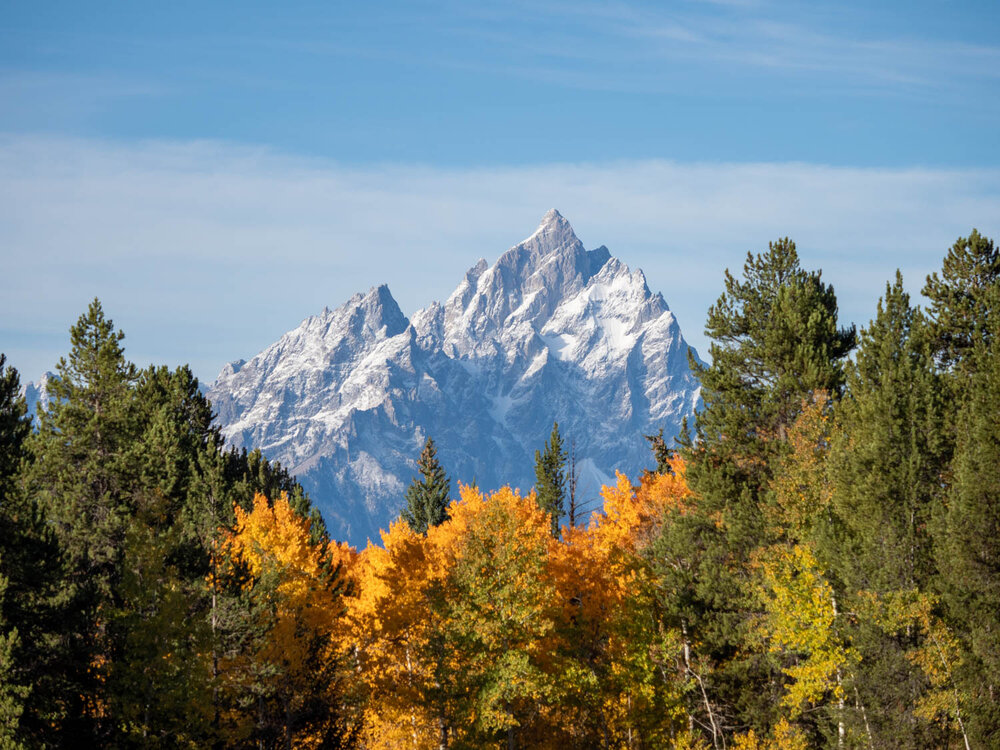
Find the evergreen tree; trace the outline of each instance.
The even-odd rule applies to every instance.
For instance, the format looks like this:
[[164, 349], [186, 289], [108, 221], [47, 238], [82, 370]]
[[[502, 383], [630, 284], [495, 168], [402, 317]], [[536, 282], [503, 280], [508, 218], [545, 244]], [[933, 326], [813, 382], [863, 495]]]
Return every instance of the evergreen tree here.
[[[853, 611], [871, 611], [851, 628], [850, 637], [861, 658], [853, 687], [867, 712], [867, 727], [876, 745], [916, 748], [945, 744], [938, 730], [913, 714], [928, 686], [927, 678], [910, 656], [922, 643], [918, 628], [898, 626], [882, 611], [929, 589], [934, 570], [929, 524], [940, 495], [940, 478], [947, 460], [940, 386], [926, 324], [921, 313], [911, 307], [899, 272], [878, 304], [876, 317], [861, 333], [858, 354], [848, 371], [847, 394], [838, 408], [837, 429], [831, 444], [830, 467], [836, 528], [828, 529], [819, 546], [837, 580], [842, 606]], [[861, 733], [863, 717], [855, 715], [856, 731]]]
[[928, 276], [922, 292], [930, 301], [928, 310], [936, 353], [944, 368], [961, 367], [981, 341], [988, 344], [996, 334], [995, 320], [998, 313], [996, 295], [991, 292], [1000, 282], [1000, 253], [992, 240], [981, 235], [974, 228], [968, 238], [959, 238], [944, 258], [941, 274], [934, 273]]
[[72, 350], [57, 365], [58, 378], [50, 384], [52, 397], [45, 412], [40, 414], [40, 426], [29, 442], [34, 461], [27, 476], [27, 487], [40, 505], [68, 560], [67, 595], [75, 602], [74, 614], [79, 620], [70, 637], [70, 650], [75, 656], [66, 678], [76, 687], [69, 690], [65, 731], [93, 745], [107, 744], [113, 735], [114, 719], [108, 715], [102, 690], [119, 648], [109, 627], [109, 615], [119, 609], [116, 586], [121, 576], [126, 532], [134, 511], [134, 477], [138, 474], [136, 447], [140, 432], [131, 392], [137, 377], [136, 368], [125, 360], [121, 342], [123, 336], [105, 316], [99, 301], [95, 299], [71, 331]]
[[30, 418], [26, 417], [26, 404], [19, 394], [19, 378], [16, 370], [5, 366], [6, 356], [0, 353], [0, 746], [19, 747], [22, 739], [21, 720], [31, 695], [31, 682], [26, 677], [22, 653], [25, 626], [22, 597], [29, 592], [23, 590], [24, 578], [29, 571], [24, 567], [25, 538], [31, 531], [25, 527], [15, 495], [17, 474], [25, 454], [24, 442], [30, 431]]
[[766, 729], [775, 720], [782, 679], [777, 663], [750, 648], [755, 609], [749, 577], [752, 552], [768, 542], [762, 507], [766, 504], [775, 461], [787, 452], [787, 432], [801, 410], [803, 401], [816, 389], [838, 394], [843, 384], [843, 360], [854, 345], [855, 330], [837, 328], [837, 301], [832, 287], [822, 282], [820, 273], [801, 269], [794, 243], [787, 238], [771, 244], [766, 254], [748, 255], [741, 280], [726, 272], [724, 293], [709, 310], [705, 333], [711, 338], [711, 365], [690, 364], [701, 379], [704, 406], [697, 416], [697, 441], [683, 452], [688, 463], [688, 479], [699, 500], [694, 510], [665, 525], [650, 554], [661, 579], [667, 623], [682, 633], [690, 663], [714, 664], [710, 673], [691, 674], [693, 702], [688, 709], [719, 748], [725, 736], [740, 728]]
[[[662, 427], [657, 434], [644, 435], [645, 439], [648, 441], [656, 463], [655, 473], [660, 474], [664, 474], [670, 472], [670, 462], [674, 452], [667, 446]], [[685, 417], [684, 426], [686, 431], [686, 419]]]
[[956, 442], [950, 482], [935, 530], [936, 559], [940, 569], [939, 589], [947, 610], [947, 619], [962, 644], [962, 662], [956, 674], [966, 724], [974, 747], [994, 747], [1000, 743], [1000, 654], [997, 635], [1000, 631], [1000, 420], [1000, 336], [994, 335], [1000, 325], [1000, 284], [994, 283], [981, 302], [991, 310], [981, 329], [995, 332], [990, 336], [982, 336], [963, 352], [960, 366], [971, 373], [965, 383], [956, 420]]
[[554, 538], [559, 538], [559, 523], [565, 512], [566, 478], [564, 468], [568, 456], [559, 433], [558, 423], [554, 421], [552, 432], [549, 439], [545, 444], [544, 451], [535, 450], [536, 498], [539, 508], [551, 517], [551, 533]]
[[969, 734], [985, 746], [995, 744], [1000, 733], [1000, 713], [997, 709], [996, 662], [988, 656], [997, 649], [981, 645], [996, 642], [995, 586], [991, 584], [991, 563], [995, 582], [995, 550], [990, 546], [997, 537], [992, 451], [997, 407], [993, 382], [997, 360], [997, 333], [1000, 329], [1000, 252], [993, 241], [975, 230], [966, 238], [959, 238], [944, 257], [941, 272], [929, 275], [923, 292], [929, 299], [928, 314], [934, 347], [946, 389], [946, 440], [954, 461], [941, 476], [944, 498], [933, 524], [935, 557], [940, 573], [936, 588], [942, 596], [947, 624], [957, 633], [963, 647], [963, 661], [957, 673]]
[[428, 437], [417, 464], [420, 478], [414, 477], [406, 493], [407, 506], [402, 512], [401, 517], [417, 534], [426, 534], [429, 527], [439, 525], [448, 519], [448, 506], [450, 491], [450, 482], [437, 458], [437, 450], [432, 438]]
[[925, 586], [932, 574], [932, 558], [928, 535], [928, 522], [940, 485], [939, 478], [947, 458], [940, 389], [923, 315], [911, 307], [900, 273], [878, 304], [876, 317], [861, 333], [858, 354], [849, 369], [847, 394], [838, 411], [839, 434], [831, 459], [836, 482], [833, 507], [849, 531], [852, 550], [843, 549], [845, 585], [854, 590], [893, 590]]

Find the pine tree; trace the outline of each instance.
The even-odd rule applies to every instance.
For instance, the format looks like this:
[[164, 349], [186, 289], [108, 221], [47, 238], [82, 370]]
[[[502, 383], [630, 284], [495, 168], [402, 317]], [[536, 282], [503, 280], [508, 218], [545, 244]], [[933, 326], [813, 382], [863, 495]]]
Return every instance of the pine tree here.
[[6, 356], [0, 353], [0, 745], [18, 747], [23, 737], [20, 724], [31, 694], [31, 683], [26, 678], [22, 654], [25, 623], [18, 596], [26, 593], [18, 589], [28, 571], [24, 569], [22, 556], [24, 552], [26, 531], [14, 493], [16, 489], [16, 477], [25, 456], [24, 442], [30, 431], [30, 420], [27, 416], [25, 402], [19, 395], [19, 379], [17, 371], [5, 366]]
[[95, 299], [71, 330], [71, 352], [57, 364], [58, 377], [50, 385], [52, 397], [29, 444], [34, 461], [26, 477], [27, 488], [44, 513], [67, 559], [66, 596], [73, 600], [73, 616], [79, 620], [67, 642], [74, 659], [65, 676], [75, 687], [68, 691], [64, 731], [93, 744], [106, 744], [113, 735], [114, 719], [108, 715], [102, 688], [121, 645], [108, 627], [110, 614], [118, 610], [117, 584], [121, 576], [126, 533], [135, 509], [134, 494], [140, 428], [131, 391], [138, 376], [134, 366], [126, 361], [121, 343], [123, 336], [106, 317], [99, 301]]
[[[994, 641], [998, 621], [991, 615], [996, 611], [995, 566], [997, 528], [993, 474], [996, 463], [992, 455], [997, 407], [994, 384], [1000, 316], [1000, 251], [992, 240], [974, 231], [966, 238], [959, 238], [946, 254], [940, 272], [929, 275], [923, 293], [929, 298], [928, 315], [933, 344], [945, 388], [946, 442], [953, 459], [948, 471], [941, 472], [944, 500], [933, 523], [935, 557], [940, 573], [936, 588], [945, 604], [945, 619], [964, 645], [963, 662], [956, 676], [970, 735], [984, 746], [995, 744], [1000, 736], [1000, 713], [997, 709], [996, 660], [989, 657], [997, 649], [981, 645]], [[989, 579], [992, 564], [995, 579]]]
[[120, 341], [125, 337], [105, 316], [100, 302], [96, 298], [71, 331], [71, 353], [57, 364], [58, 378], [51, 382], [52, 397], [47, 411], [40, 414], [40, 427], [31, 446], [36, 458], [31, 481], [75, 567], [80, 587], [92, 588], [99, 597], [110, 597], [126, 527], [132, 510], [130, 483], [138, 471], [134, 450], [139, 434], [131, 390], [138, 376], [134, 366], [126, 361]]
[[939, 360], [946, 369], [960, 366], [980, 343], [988, 345], [997, 332], [994, 323], [998, 312], [996, 296], [991, 293], [1000, 281], [1000, 252], [992, 240], [981, 235], [974, 228], [968, 238], [959, 238], [944, 258], [941, 274], [934, 273], [928, 276], [922, 292], [931, 301], [928, 310], [935, 347]]
[[450, 491], [450, 482], [437, 458], [437, 450], [432, 438], [428, 437], [417, 464], [420, 478], [414, 477], [406, 493], [407, 506], [400, 515], [413, 531], [419, 534], [426, 534], [429, 527], [440, 525], [448, 518], [448, 506]]
[[[664, 437], [663, 427], [655, 434], [643, 435], [648, 442], [656, 463], [655, 473], [662, 474], [669, 472], [670, 462], [673, 455], [673, 451], [668, 446]], [[683, 425], [686, 430], [686, 417]]]
[[886, 295], [879, 301], [876, 317], [860, 335], [860, 347], [848, 375], [848, 397], [842, 401], [837, 420], [843, 431], [833, 447], [832, 467], [837, 480], [833, 506], [848, 529], [855, 548], [844, 552], [848, 587], [854, 589], [887, 590], [924, 586], [930, 579], [932, 565], [927, 526], [946, 458], [940, 389], [923, 315], [911, 306], [898, 271], [893, 285], [886, 284]]
[[[881, 611], [928, 589], [934, 573], [929, 525], [940, 496], [940, 478], [947, 460], [940, 382], [935, 373], [933, 353], [924, 316], [912, 307], [899, 272], [878, 304], [876, 317], [861, 333], [858, 354], [848, 371], [847, 394], [840, 404], [829, 458], [836, 528], [821, 541], [820, 548], [837, 579], [842, 606], [851, 611], [870, 611], [870, 616], [859, 618], [849, 634], [861, 658], [853, 688], [867, 711], [867, 725], [876, 745], [917, 748], [945, 744], [937, 729], [916, 718], [914, 710], [930, 684], [910, 655], [922, 642], [916, 627], [899, 627]], [[857, 715], [858, 732], [863, 718]]]
[[[1000, 335], [981, 337], [963, 352], [960, 366], [969, 371], [956, 419], [956, 442], [950, 484], [935, 530], [936, 559], [940, 569], [939, 589], [947, 609], [947, 621], [957, 633], [964, 650], [957, 676], [965, 720], [974, 747], [995, 747], [1000, 741], [1000, 651], [996, 634], [1000, 633], [1000, 421]], [[991, 290], [984, 291], [982, 303], [991, 311], [982, 325], [995, 333], [1000, 325], [1000, 285], [995, 280]]]
[[30, 454], [26, 449], [32, 424], [20, 395], [17, 373], [11, 368], [3, 369], [4, 357], [0, 353], [0, 590], [0, 746], [56, 747], [69, 741], [61, 723], [81, 683], [72, 680], [79, 662], [73, 649], [74, 633], [82, 623], [70, 588], [66, 584], [67, 571], [62, 553], [53, 532], [32, 496], [24, 490], [24, 474], [30, 471]]
[[768, 543], [764, 513], [775, 462], [788, 451], [787, 436], [807, 397], [818, 389], [838, 395], [843, 383], [843, 360], [854, 345], [855, 330], [837, 328], [837, 301], [832, 287], [822, 282], [821, 273], [802, 270], [794, 243], [785, 239], [770, 244], [767, 253], [747, 256], [741, 280], [726, 271], [724, 292], [709, 310], [705, 333], [711, 338], [711, 365], [690, 364], [701, 379], [704, 406], [697, 416], [697, 440], [683, 452], [688, 462], [688, 480], [699, 499], [694, 509], [666, 524], [651, 553], [665, 593], [663, 604], [667, 624], [682, 632], [689, 661], [715, 665], [711, 673], [698, 673], [689, 710], [715, 745], [721, 747], [732, 726], [765, 730], [775, 719], [781, 696], [781, 675], [777, 663], [749, 647], [756, 610], [749, 573], [753, 550]]
[[552, 432], [549, 439], [545, 444], [544, 451], [535, 451], [536, 497], [538, 507], [551, 517], [551, 531], [553, 538], [559, 538], [559, 523], [565, 512], [566, 477], [564, 469], [567, 457], [559, 432], [558, 423], [554, 421]]

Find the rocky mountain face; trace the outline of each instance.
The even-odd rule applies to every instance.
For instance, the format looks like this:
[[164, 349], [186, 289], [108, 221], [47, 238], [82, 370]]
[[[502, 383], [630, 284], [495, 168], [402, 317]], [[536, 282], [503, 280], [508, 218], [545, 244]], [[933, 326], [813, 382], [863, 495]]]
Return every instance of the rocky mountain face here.
[[47, 410], [50, 397], [49, 388], [50, 382], [57, 377], [52, 373], [47, 371], [43, 375], [37, 382], [29, 382], [22, 385], [20, 391], [21, 397], [25, 398], [27, 406], [28, 414], [31, 415], [34, 423], [38, 424], [38, 413]]
[[574, 441], [579, 475], [578, 496], [590, 501], [618, 469], [632, 477], [653, 463], [645, 435], [663, 428], [667, 437], [677, 434], [682, 418], [694, 414], [700, 388], [687, 363], [688, 347], [662, 295], [650, 293], [641, 270], [631, 271], [603, 247], [587, 251], [564, 218], [553, 209], [531, 236], [506, 252], [491, 266], [483, 259], [471, 268], [445, 303], [434, 302], [408, 320], [384, 285], [310, 318], [250, 360], [228, 364], [208, 392], [227, 442], [238, 447], [258, 448], [296, 474], [323, 513], [334, 536], [360, 546], [397, 516], [426, 436], [433, 436], [457, 496], [456, 480], [490, 489], [509, 483], [526, 491], [534, 485], [534, 451], [542, 447], [556, 420], [567, 443]]

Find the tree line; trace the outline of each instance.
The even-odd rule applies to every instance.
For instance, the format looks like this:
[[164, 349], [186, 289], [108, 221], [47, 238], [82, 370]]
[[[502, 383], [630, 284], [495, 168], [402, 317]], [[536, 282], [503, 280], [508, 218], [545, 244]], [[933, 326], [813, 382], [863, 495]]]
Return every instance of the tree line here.
[[603, 510], [579, 524], [566, 448], [557, 426], [536, 459], [536, 488], [529, 494], [451, 484], [428, 438], [398, 521], [360, 552], [331, 539], [305, 493], [284, 468], [255, 452], [227, 450], [189, 369], [135, 368], [125, 357], [121, 337], [96, 300], [71, 331], [71, 352], [58, 365], [49, 403], [33, 429], [14, 370], [0, 363], [0, 747], [162, 747], [559, 748], [992, 748], [1000, 742], [1000, 256], [993, 242], [974, 231], [956, 242], [923, 287], [926, 308], [912, 304], [898, 271], [862, 330], [839, 326], [835, 292], [818, 271], [802, 269], [794, 243], [784, 238], [746, 259], [741, 275], [726, 273], [723, 293], [708, 312], [711, 365], [691, 363], [701, 380], [703, 407], [674, 443], [649, 435], [655, 468], [602, 489]]

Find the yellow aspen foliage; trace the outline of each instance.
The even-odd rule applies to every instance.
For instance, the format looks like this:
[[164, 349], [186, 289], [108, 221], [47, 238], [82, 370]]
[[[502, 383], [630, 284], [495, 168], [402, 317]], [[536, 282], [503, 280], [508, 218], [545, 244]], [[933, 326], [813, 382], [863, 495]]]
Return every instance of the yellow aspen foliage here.
[[537, 715], [540, 704], [550, 699], [552, 687], [544, 657], [554, 620], [555, 596], [546, 567], [551, 535], [549, 518], [538, 509], [533, 496], [523, 497], [506, 487], [486, 497], [475, 488], [461, 487], [461, 499], [449, 505], [449, 519], [420, 537], [403, 522], [394, 523], [382, 536], [383, 547], [369, 545], [360, 556], [356, 572], [357, 592], [346, 605], [350, 636], [342, 646], [353, 653], [368, 697], [362, 738], [373, 747], [436, 747], [458, 740], [472, 744], [509, 732], [523, 732], [527, 717]]
[[674, 738], [667, 747], [671, 750], [711, 750], [711, 745], [704, 739], [689, 732], [686, 732]]
[[282, 660], [293, 670], [304, 666], [305, 653], [300, 650], [301, 642], [295, 634], [303, 629], [311, 633], [331, 631], [336, 613], [333, 593], [325, 583], [324, 561], [326, 550], [312, 544], [309, 534], [310, 521], [297, 514], [284, 495], [272, 504], [262, 495], [256, 494], [252, 511], [245, 511], [237, 505], [235, 509], [236, 521], [233, 532], [227, 542], [229, 554], [245, 563], [252, 578], [258, 579], [268, 571], [276, 570], [281, 572], [275, 591], [277, 604], [275, 625], [271, 635], [272, 644], [270, 650], [281, 655]]
[[857, 653], [838, 635], [838, 613], [833, 589], [808, 546], [796, 544], [790, 548], [780, 545], [762, 551], [755, 560], [761, 577], [760, 596], [765, 610], [760, 625], [760, 634], [767, 640], [770, 651], [789, 655], [791, 663], [782, 670], [792, 679], [783, 701], [795, 719], [808, 705], [815, 705], [829, 695], [836, 701], [844, 700], [843, 674], [857, 662]]
[[561, 725], [577, 730], [569, 740], [585, 744], [599, 737], [610, 747], [632, 747], [640, 736], [650, 746], [667, 746], [667, 739], [685, 725], [680, 699], [681, 681], [669, 656], [679, 650], [679, 636], [664, 632], [655, 616], [654, 577], [646, 560], [638, 553], [650, 543], [667, 512], [684, 508], [690, 493], [685, 482], [683, 462], [675, 458], [672, 474], [647, 474], [637, 487], [619, 473], [616, 486], [603, 488], [604, 514], [594, 516], [588, 528], [563, 528], [563, 542], [551, 550], [551, 570], [561, 603], [558, 647], [566, 658], [560, 677], [563, 691]]
[[467, 673], [468, 687], [474, 690], [476, 725], [484, 736], [523, 736], [530, 718], [555, 696], [547, 643], [555, 622], [555, 591], [546, 567], [551, 539], [551, 518], [539, 509], [533, 494], [524, 497], [506, 487], [485, 497], [477, 489], [463, 488], [461, 501], [454, 506], [454, 526], [450, 529], [440, 528], [435, 534], [448, 537], [453, 530], [461, 533], [457, 543], [449, 548], [453, 556], [449, 579], [456, 597], [450, 610], [455, 619], [456, 635], [463, 648], [462, 664]]
[[533, 495], [523, 496], [507, 487], [487, 495], [475, 488], [460, 486], [460, 499], [450, 503], [447, 520], [421, 536], [399, 521], [382, 534], [381, 545], [369, 544], [353, 564], [339, 653], [353, 665], [358, 704], [365, 706], [361, 739], [368, 748], [480, 747], [508, 741], [519, 747], [556, 748], [570, 746], [669, 747], [687, 732], [681, 697], [683, 683], [671, 658], [680, 648], [677, 635], [664, 632], [657, 619], [653, 575], [638, 550], [648, 544], [667, 509], [683, 509], [688, 495], [681, 461], [668, 476], [649, 475], [635, 488], [621, 475], [617, 486], [604, 489], [607, 515], [594, 519], [588, 528], [564, 528], [562, 540], [552, 538], [550, 517], [539, 509]]
[[363, 742], [373, 747], [406, 747], [419, 748], [435, 746], [432, 709], [425, 698], [433, 686], [434, 669], [430, 657], [430, 644], [441, 624], [431, 608], [434, 591], [442, 588], [443, 568], [433, 564], [432, 549], [426, 538], [414, 533], [404, 521], [396, 521], [382, 536], [383, 547], [370, 544], [360, 555], [355, 574], [356, 595], [348, 598], [346, 619], [348, 626], [342, 646], [352, 657], [363, 688], [361, 701], [366, 704], [362, 735]]
[[240, 568], [251, 609], [247, 631], [254, 635], [243, 648], [221, 660], [220, 668], [226, 688], [235, 693], [259, 732], [263, 726], [273, 725], [273, 733], [298, 747], [319, 747], [330, 729], [324, 722], [337, 720], [317, 705], [334, 702], [334, 636], [341, 607], [338, 565], [350, 565], [352, 555], [349, 548], [314, 544], [310, 536], [310, 521], [294, 511], [284, 494], [272, 503], [258, 493], [249, 512], [235, 506], [235, 526], [225, 537], [221, 548], [232, 566]]
[[788, 430], [788, 444], [791, 450], [781, 463], [771, 483], [774, 494], [774, 504], [763, 508], [773, 528], [782, 536], [799, 539], [809, 532], [815, 517], [829, 507], [832, 495], [832, 484], [826, 479], [825, 466], [832, 426], [830, 397], [824, 390], [813, 392], [811, 399], [803, 400], [800, 414]]
[[800, 730], [788, 723], [784, 718], [777, 722], [768, 736], [758, 738], [756, 733], [752, 730], [735, 738], [733, 746], [734, 750], [808, 750], [807, 740]]
[[917, 717], [930, 722], [935, 722], [961, 733], [964, 737], [966, 733], [958, 695], [953, 677], [955, 671], [961, 667], [962, 653], [959, 641], [943, 621], [934, 613], [940, 608], [936, 596], [914, 589], [880, 595], [867, 591], [859, 593], [858, 603], [861, 616], [867, 618], [889, 635], [899, 635], [907, 631], [912, 636], [908, 639], [915, 644], [907, 651], [906, 656], [909, 661], [919, 667], [928, 680], [929, 686], [915, 703], [914, 712]]

